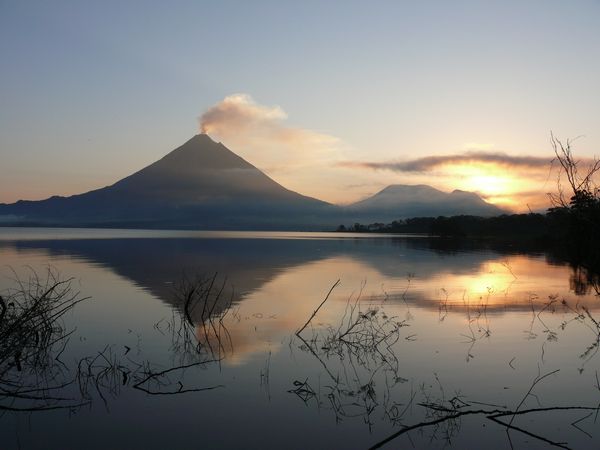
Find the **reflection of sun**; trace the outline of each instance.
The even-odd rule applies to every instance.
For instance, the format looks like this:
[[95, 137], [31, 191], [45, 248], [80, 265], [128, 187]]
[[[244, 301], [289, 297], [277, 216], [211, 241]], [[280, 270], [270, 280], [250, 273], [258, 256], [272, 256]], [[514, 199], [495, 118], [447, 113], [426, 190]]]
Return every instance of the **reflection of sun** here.
[[494, 303], [504, 300], [504, 296], [499, 294], [506, 292], [514, 282], [514, 277], [504, 264], [496, 262], [491, 262], [484, 265], [481, 271], [471, 275], [453, 276], [453, 282], [456, 286], [460, 286], [464, 293], [465, 298], [476, 301], [480, 298], [486, 299]]
[[513, 277], [504, 273], [499, 273], [491, 272], [487, 273], [481, 274], [473, 278], [466, 280], [466, 291], [472, 295], [481, 296], [495, 293], [505, 290], [513, 279]]

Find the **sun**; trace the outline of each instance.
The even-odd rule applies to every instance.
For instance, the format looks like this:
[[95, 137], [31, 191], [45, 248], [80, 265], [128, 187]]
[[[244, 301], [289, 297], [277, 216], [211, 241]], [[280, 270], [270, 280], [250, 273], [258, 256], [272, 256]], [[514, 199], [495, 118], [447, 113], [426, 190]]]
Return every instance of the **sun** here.
[[464, 182], [465, 190], [470, 190], [480, 192], [492, 196], [504, 195], [511, 192], [511, 186], [512, 180], [506, 177], [488, 174], [483, 174], [479, 175], [473, 175], [468, 177]]
[[447, 167], [447, 172], [453, 185], [462, 190], [475, 192], [481, 195], [485, 198], [505, 199], [505, 203], [511, 203], [510, 198], [518, 192], [522, 183], [519, 179], [507, 172], [506, 168], [501, 167], [491, 164], [459, 164]]

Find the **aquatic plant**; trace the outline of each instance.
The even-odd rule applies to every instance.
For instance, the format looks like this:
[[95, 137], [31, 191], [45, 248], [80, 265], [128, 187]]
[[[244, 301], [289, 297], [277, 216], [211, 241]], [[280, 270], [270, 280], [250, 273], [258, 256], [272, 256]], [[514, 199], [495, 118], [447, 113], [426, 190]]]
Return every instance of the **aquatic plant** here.
[[60, 358], [65, 349], [74, 330], [67, 331], [61, 318], [77, 304], [87, 299], [72, 289], [73, 279], [63, 279], [56, 270], [49, 268], [42, 277], [31, 268], [25, 280], [15, 275], [14, 279], [16, 287], [0, 295], [0, 410], [17, 411], [32, 411], [65, 408], [73, 408], [83, 405], [82, 401], [57, 394], [77, 380], [69, 376], [67, 367]]

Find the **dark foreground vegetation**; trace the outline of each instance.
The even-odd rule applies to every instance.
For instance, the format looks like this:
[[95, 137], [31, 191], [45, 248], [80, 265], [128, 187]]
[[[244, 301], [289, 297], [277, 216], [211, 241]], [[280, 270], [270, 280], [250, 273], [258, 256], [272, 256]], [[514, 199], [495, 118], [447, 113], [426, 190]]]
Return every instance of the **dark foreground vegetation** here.
[[[79, 303], [89, 299], [83, 297], [73, 288], [74, 280], [62, 278], [54, 269], [49, 268], [46, 273], [41, 275], [31, 270], [27, 279], [14, 275], [14, 287], [0, 294], [0, 419], [5, 412], [24, 413], [64, 409], [72, 414], [96, 401], [108, 405], [109, 398], [117, 396], [127, 389], [133, 389], [151, 395], [172, 395], [216, 389], [223, 386], [184, 384], [184, 372], [221, 362], [230, 342], [223, 320], [231, 305], [230, 300], [221, 298], [225, 282], [218, 284], [216, 275], [208, 278], [183, 279], [174, 290], [180, 308], [173, 311], [172, 317], [155, 323], [155, 329], [170, 340], [171, 365], [165, 368], [164, 364], [129, 353], [131, 346], [110, 344], [88, 354], [76, 356], [71, 352], [71, 339], [77, 329], [68, 329], [63, 319]], [[217, 312], [217, 305], [222, 301], [226, 306]]]
[[82, 406], [87, 400], [80, 398], [72, 398], [62, 394], [72, 384], [74, 380], [65, 375], [65, 366], [61, 358], [72, 332], [65, 329], [62, 317], [78, 303], [85, 299], [71, 289], [71, 279], [61, 279], [54, 271], [49, 271], [44, 277], [32, 272], [26, 281], [15, 277], [15, 288], [0, 297], [0, 411], [35, 411], [64, 408], [70, 409]]

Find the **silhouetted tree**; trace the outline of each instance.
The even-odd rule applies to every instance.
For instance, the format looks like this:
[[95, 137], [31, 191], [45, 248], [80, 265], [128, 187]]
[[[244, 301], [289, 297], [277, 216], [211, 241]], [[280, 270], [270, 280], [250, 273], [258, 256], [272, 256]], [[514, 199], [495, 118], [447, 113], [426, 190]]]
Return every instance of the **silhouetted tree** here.
[[[600, 170], [600, 160], [594, 157], [584, 168], [581, 161], [576, 160], [572, 152], [571, 145], [572, 141], [568, 140], [564, 143], [551, 134], [551, 140], [553, 148], [559, 167], [557, 183], [557, 187], [558, 193], [549, 195], [554, 207], [565, 207], [565, 208], [597, 205], [599, 198], [599, 190], [595, 179], [596, 175]], [[565, 195], [562, 178], [567, 178], [569, 193]]]
[[[554, 206], [549, 211], [549, 216], [552, 220], [555, 227], [561, 230], [561, 238], [565, 240], [568, 256], [577, 265], [583, 265], [592, 276], [600, 272], [600, 211], [600, 190], [597, 184], [597, 179], [600, 168], [600, 159], [594, 158], [586, 163], [575, 158], [572, 152], [571, 141], [562, 142], [552, 135], [552, 143], [559, 169], [557, 184], [558, 193], [549, 195]], [[562, 182], [565, 178], [568, 185], [566, 193]]]

